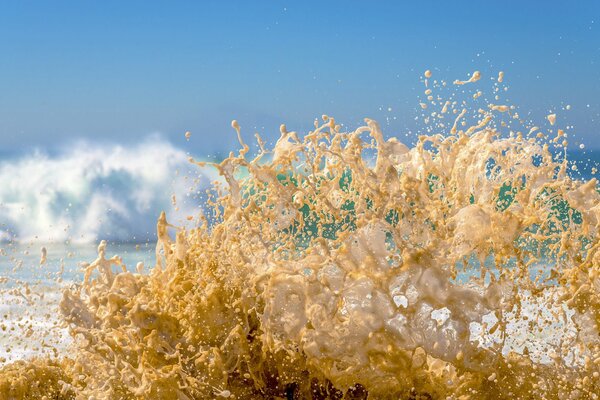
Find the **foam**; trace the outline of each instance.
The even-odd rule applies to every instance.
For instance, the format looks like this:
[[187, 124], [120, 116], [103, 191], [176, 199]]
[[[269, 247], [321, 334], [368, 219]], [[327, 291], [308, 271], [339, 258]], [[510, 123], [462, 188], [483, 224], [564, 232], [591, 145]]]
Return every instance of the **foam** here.
[[[0, 163], [0, 220], [4, 223], [0, 227], [0, 240], [34, 241], [47, 243], [68, 241], [83, 243], [93, 242], [100, 239], [141, 242], [154, 239], [154, 215], [163, 209], [168, 209], [170, 219], [183, 223], [186, 216], [197, 212], [197, 194], [189, 191], [192, 184], [188, 175], [190, 166], [187, 160], [190, 155], [157, 137], [151, 137], [145, 141], [129, 147], [88, 142], [81, 142], [54, 156], [36, 153]], [[195, 174], [193, 178], [200, 178], [206, 188], [216, 175], [207, 170], [203, 178]], [[177, 211], [168, 206], [172, 192], [180, 199]]]

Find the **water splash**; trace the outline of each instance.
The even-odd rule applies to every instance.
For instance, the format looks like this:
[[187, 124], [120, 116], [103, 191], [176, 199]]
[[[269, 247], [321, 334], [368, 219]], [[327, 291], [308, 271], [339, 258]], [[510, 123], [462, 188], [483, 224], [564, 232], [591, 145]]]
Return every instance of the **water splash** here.
[[[148, 275], [110, 268], [120, 259], [106, 259], [103, 243], [84, 283], [65, 289], [60, 309], [74, 339], [73, 349], [56, 360], [23, 362], [5, 367], [0, 378], [0, 393], [12, 397], [38, 396], [43, 386], [49, 398], [103, 399], [164, 398], [187, 399], [216, 398], [419, 398], [596, 398], [600, 390], [600, 240], [600, 197], [596, 180], [575, 180], [562, 147], [566, 146], [564, 131], [512, 130], [513, 121], [522, 122], [512, 106], [469, 109], [466, 100], [435, 98], [431, 88], [442, 90], [446, 82], [430, 82], [431, 72], [426, 73], [428, 110], [441, 108], [424, 116], [427, 131], [411, 149], [394, 138], [385, 140], [379, 125], [371, 119], [354, 131], [344, 132], [334, 119], [325, 115], [310, 133], [300, 135], [281, 126], [281, 136], [271, 152], [260, 142], [260, 152], [252, 158], [234, 120], [242, 150], [214, 166], [227, 182], [227, 187], [216, 186], [192, 230], [172, 228], [162, 215], [158, 223], [157, 264]], [[478, 73], [463, 83], [475, 84], [482, 76]], [[471, 98], [482, 100], [479, 90]]]

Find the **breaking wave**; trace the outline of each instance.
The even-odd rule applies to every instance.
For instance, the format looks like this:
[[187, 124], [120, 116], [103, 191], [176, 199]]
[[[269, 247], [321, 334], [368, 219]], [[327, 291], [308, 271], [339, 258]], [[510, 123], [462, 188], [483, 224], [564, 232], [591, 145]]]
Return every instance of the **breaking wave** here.
[[[0, 240], [55, 242], [93, 242], [100, 238], [112, 241], [147, 241], [155, 238], [155, 216], [162, 210], [167, 210], [169, 218], [175, 221], [183, 220], [184, 215], [198, 211], [198, 201], [191, 202], [199, 193], [190, 191], [188, 173], [190, 166], [186, 152], [157, 137], [150, 137], [146, 141], [130, 147], [82, 142], [55, 155], [50, 155], [37, 152], [12, 160], [0, 161]], [[200, 178], [200, 184], [208, 185], [211, 173], [207, 171]], [[178, 203], [173, 207], [173, 194]], [[193, 178], [199, 178], [196, 170]]]

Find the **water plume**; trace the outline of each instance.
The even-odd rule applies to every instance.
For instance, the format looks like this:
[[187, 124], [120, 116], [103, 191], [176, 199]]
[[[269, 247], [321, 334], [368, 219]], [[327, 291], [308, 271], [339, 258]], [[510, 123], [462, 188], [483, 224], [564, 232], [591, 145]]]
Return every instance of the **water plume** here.
[[[215, 168], [228, 185], [216, 185], [192, 230], [170, 226], [163, 214], [158, 221], [157, 265], [146, 275], [112, 267], [119, 259], [106, 259], [104, 242], [83, 283], [65, 289], [60, 309], [74, 339], [72, 350], [53, 361], [38, 360], [5, 367], [0, 377], [0, 394], [15, 398], [35, 397], [44, 386], [52, 398], [69, 399], [209, 398], [382, 399], [412, 398], [495, 399], [531, 398], [594, 399], [600, 391], [600, 241], [600, 197], [596, 180], [574, 180], [562, 149], [562, 134], [549, 130], [543, 135], [512, 132], [496, 119], [514, 110], [490, 107], [467, 111], [466, 102], [431, 98], [429, 109], [444, 106], [444, 114], [427, 115], [431, 130], [410, 147], [393, 138], [386, 140], [378, 123], [369, 119], [355, 131], [344, 131], [334, 118], [323, 116], [305, 136], [281, 127], [280, 137], [271, 151], [261, 143], [259, 153], [251, 157], [234, 120], [242, 149], [218, 164], [198, 163], [204, 168]], [[481, 76], [478, 72], [467, 83], [474, 86]], [[442, 85], [426, 81], [429, 91]]]

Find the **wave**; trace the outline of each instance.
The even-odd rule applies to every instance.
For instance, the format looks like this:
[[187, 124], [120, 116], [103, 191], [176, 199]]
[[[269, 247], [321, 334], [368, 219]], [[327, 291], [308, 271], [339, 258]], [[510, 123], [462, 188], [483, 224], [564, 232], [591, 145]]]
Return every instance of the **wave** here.
[[[365, 125], [349, 132], [325, 114], [306, 135], [282, 127], [275, 146], [267, 149], [258, 137], [259, 154], [252, 154], [242, 138], [238, 122], [232, 122], [242, 148], [214, 166], [226, 182], [216, 186], [192, 230], [174, 230], [165, 215], [135, 218], [157, 229], [157, 263], [146, 273], [127, 271], [119, 256], [107, 257], [107, 242], [101, 241], [96, 259], [82, 265], [84, 279], [63, 289], [57, 326], [68, 326], [72, 342], [66, 350], [54, 345], [55, 357], [17, 361], [0, 368], [0, 398], [113, 399], [395, 399], [512, 399], [517, 398], [592, 399], [600, 392], [600, 197], [597, 179], [581, 180], [576, 174], [581, 168], [567, 158], [568, 133], [558, 127], [554, 113], [547, 117], [549, 125], [529, 127], [500, 96], [505, 90], [502, 72], [494, 82], [497, 104], [488, 104], [476, 83], [482, 77], [478, 71], [447, 93], [444, 77], [430, 81], [431, 71], [424, 72], [427, 103], [422, 103], [425, 132], [411, 148], [394, 137], [386, 139], [377, 122], [365, 118]], [[129, 170], [137, 152], [110, 161], [111, 153], [79, 161], [92, 171], [97, 192], [105, 197], [107, 179], [127, 198], [119, 209], [107, 202], [117, 215], [143, 203], [137, 196], [150, 186], [150, 200], [175, 191], [158, 175], [186, 160], [171, 145], [140, 149], [140, 157], [155, 160]], [[27, 311], [38, 296], [27, 284], [10, 289]], [[29, 325], [17, 325], [10, 338], [31, 334]], [[455, 92], [485, 103], [455, 101]], [[186, 178], [174, 167], [175, 185]], [[139, 182], [129, 182], [132, 173]]]
[[171, 220], [183, 223], [185, 216], [197, 212], [199, 202], [191, 199], [197, 197], [199, 193], [190, 190], [189, 173], [193, 168], [195, 180], [200, 176], [199, 185], [207, 186], [216, 175], [206, 168], [200, 172], [187, 161], [189, 157], [186, 152], [154, 134], [139, 144], [128, 147], [117, 144], [104, 144], [82, 141], [54, 155], [49, 155], [38, 151], [10, 160], [0, 161], [0, 241], [77, 242], [93, 242], [100, 238], [112, 241], [145, 241], [154, 239], [156, 215], [164, 209]]

